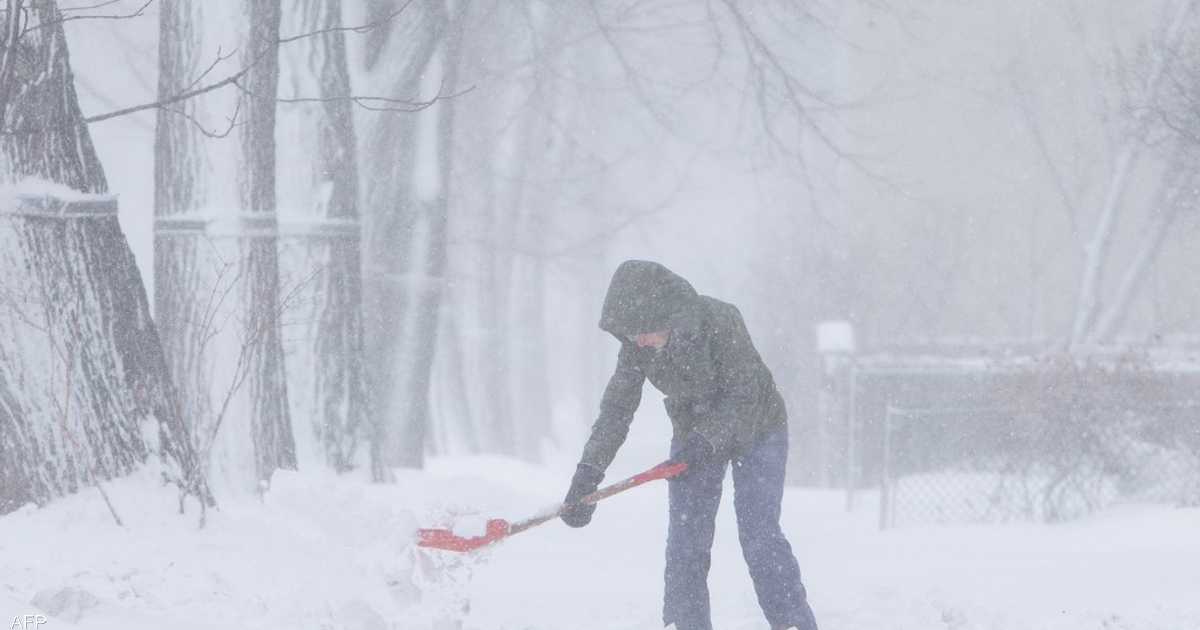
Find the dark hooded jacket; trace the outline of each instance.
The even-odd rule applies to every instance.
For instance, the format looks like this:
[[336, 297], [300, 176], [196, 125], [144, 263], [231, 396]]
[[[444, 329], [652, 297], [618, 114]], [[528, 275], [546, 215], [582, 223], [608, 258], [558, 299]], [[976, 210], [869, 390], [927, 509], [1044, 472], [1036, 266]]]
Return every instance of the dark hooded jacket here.
[[[629, 260], [617, 267], [603, 304], [600, 327], [621, 341], [617, 367], [605, 390], [600, 411], [580, 461], [605, 471], [626, 438], [631, 420], [640, 403], [643, 383], [647, 379], [666, 396], [664, 401], [676, 438], [695, 430], [723, 456], [743, 454], [766, 429], [786, 425], [786, 408], [771, 374], [752, 343], [740, 313], [733, 305], [697, 293], [687, 281], [656, 262]], [[669, 329], [668, 343], [663, 349], [639, 348], [630, 336]]]

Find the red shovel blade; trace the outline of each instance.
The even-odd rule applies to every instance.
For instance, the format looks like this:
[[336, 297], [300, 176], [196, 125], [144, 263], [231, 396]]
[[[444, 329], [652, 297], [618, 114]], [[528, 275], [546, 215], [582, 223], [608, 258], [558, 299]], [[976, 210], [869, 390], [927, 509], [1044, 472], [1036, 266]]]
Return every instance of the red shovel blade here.
[[418, 529], [418, 546], [457, 552], [468, 552], [489, 545], [502, 539], [509, 535], [510, 523], [503, 519], [489, 519], [487, 523], [484, 536], [465, 537], [459, 536], [447, 529]]

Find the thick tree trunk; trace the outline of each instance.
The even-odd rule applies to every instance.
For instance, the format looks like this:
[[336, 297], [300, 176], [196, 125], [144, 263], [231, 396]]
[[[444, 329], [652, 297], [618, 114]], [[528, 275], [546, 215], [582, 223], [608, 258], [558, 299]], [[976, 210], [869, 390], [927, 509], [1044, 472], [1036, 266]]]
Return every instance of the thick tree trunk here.
[[[366, 318], [372, 411], [377, 415], [377, 441], [374, 447], [377, 476], [384, 475], [381, 465], [415, 467], [423, 465], [429, 410], [430, 385], [446, 265], [447, 183], [450, 171], [453, 106], [443, 101], [415, 115], [388, 113], [376, 117], [366, 153], [367, 241], [365, 251]], [[391, 28], [387, 37], [373, 41], [367, 52], [368, 72], [380, 59], [405, 59], [409, 62], [385, 78], [376, 72], [374, 85], [390, 85], [393, 96], [414, 98], [411, 87], [421, 85], [421, 98], [453, 88], [458, 58], [458, 12], [451, 16], [441, 1], [410, 8]], [[423, 37], [413, 42], [398, 36], [414, 24]], [[379, 2], [375, 17], [395, 11], [391, 3]]]
[[[546, 278], [549, 262], [543, 254], [556, 219], [562, 186], [539, 186], [539, 180], [569, 181], [570, 144], [561, 138], [561, 126], [571, 115], [551, 67], [564, 61], [559, 57], [552, 60], [537, 53], [539, 42], [544, 44], [562, 24], [563, 11], [526, 3], [499, 4], [487, 16], [487, 27], [471, 38], [465, 61], [485, 60], [470, 70], [473, 76], [486, 76], [488, 92], [501, 95], [501, 99], [461, 99], [459, 137], [470, 141], [475, 162], [460, 168], [459, 191], [456, 204], [468, 219], [456, 227], [454, 241], [475, 256], [455, 256], [469, 261], [455, 271], [469, 282], [470, 291], [456, 294], [456, 308], [474, 320], [470, 328], [476, 341], [469, 350], [471, 366], [478, 404], [471, 407], [475, 417], [457, 422], [457, 432], [472, 432], [481, 450], [534, 460], [540, 459], [543, 441], [552, 435], [551, 372], [546, 321]], [[495, 74], [495, 68], [509, 66], [504, 60], [512, 57], [515, 68]], [[572, 372], [581, 368], [579, 362], [567, 362]]]
[[55, 3], [6, 1], [0, 24], [0, 189], [0, 216], [0, 514], [30, 502], [42, 503], [54, 497], [132, 470], [156, 451], [184, 490], [209, 499], [165, 364], [138, 269], [118, 222], [115, 199], [104, 195], [106, 182], [78, 108], [61, 20]]
[[486, 157], [486, 170], [482, 174], [487, 193], [479, 202], [482, 214], [479, 229], [480, 265], [476, 271], [478, 279], [477, 327], [484, 339], [474, 350], [487, 411], [485, 447], [487, 451], [513, 456], [524, 456], [523, 407], [517, 399], [521, 377], [514, 346], [519, 346], [523, 329], [515, 314], [522, 307], [519, 303], [516, 249], [520, 224], [519, 215], [523, 186], [518, 165], [526, 155], [528, 120], [520, 111], [520, 104], [527, 93], [527, 87], [513, 80], [505, 88], [505, 97], [498, 107], [481, 103], [477, 116], [491, 118], [491, 123], [482, 125], [482, 132], [494, 140]]
[[[289, 419], [279, 319], [286, 306], [280, 298], [276, 247], [274, 118], [277, 77], [278, 1], [246, 0], [246, 4], [169, 1], [160, 7], [160, 98], [186, 90], [207, 69], [217, 77], [249, 68], [238, 86], [159, 110], [156, 134], [156, 236], [155, 240], [156, 306], [171, 361], [171, 375], [184, 395], [185, 416], [194, 423], [197, 442], [207, 465], [213, 452], [228, 480], [242, 487], [266, 480], [276, 468], [295, 468], [295, 449]], [[237, 56], [217, 62], [220, 51], [240, 50]]]
[[278, 78], [278, 47], [281, 13], [280, 0], [245, 0], [249, 24], [249, 36], [241, 55], [243, 67], [253, 66], [247, 75], [244, 84], [248, 93], [243, 110], [246, 114], [245, 124], [239, 127], [239, 140], [245, 161], [240, 182], [242, 208], [250, 220], [248, 227], [264, 226], [268, 229], [242, 240], [242, 264], [248, 282], [242, 283], [244, 315], [250, 337], [258, 340], [256, 351], [250, 353], [248, 391], [258, 477], [265, 481], [277, 468], [295, 469], [297, 464], [289, 410], [281, 333], [281, 313], [291, 305], [281, 301], [277, 250], [275, 122]]
[[[515, 147], [515, 159], [509, 160], [512, 195], [508, 222], [518, 227], [506, 246], [523, 254], [516, 262], [513, 281], [516, 298], [509, 320], [521, 351], [519, 361], [508, 368], [515, 377], [511, 391], [516, 412], [511, 429], [518, 438], [516, 455], [529, 461], [541, 461], [542, 443], [552, 433], [546, 321], [545, 280], [547, 269], [545, 254], [549, 240], [545, 230], [554, 218], [547, 216], [547, 208], [553, 201], [530, 182], [561, 166], [556, 153], [562, 150], [556, 143], [553, 131], [541, 122], [539, 108], [530, 108], [521, 114], [519, 141]], [[555, 111], [556, 96], [552, 92], [540, 98], [547, 117], [557, 120], [561, 112]], [[534, 21], [535, 37], [540, 25]]]
[[[409, 212], [412, 226], [403, 275], [415, 278], [402, 305], [405, 310], [400, 337], [405, 343], [399, 390], [404, 397], [403, 413], [394, 422], [389, 448], [392, 465], [419, 467], [423, 465], [426, 440], [430, 422], [431, 380], [437, 344], [439, 316], [445, 285], [448, 211], [454, 122], [454, 105], [450, 102], [441, 102], [416, 115], [416, 152], [411, 174], [412, 184]], [[425, 76], [423, 94], [434, 94], [440, 89], [453, 89], [456, 84], [459, 45], [457, 16], [451, 16], [445, 7], [439, 5], [435, 12], [440, 42]]]
[[325, 98], [324, 102], [281, 104], [277, 133], [281, 167], [278, 189], [282, 236], [281, 251], [285, 292], [296, 295], [297, 309], [285, 314], [291, 411], [300, 428], [296, 441], [304, 460], [321, 459], [339, 472], [352, 468], [360, 430], [365, 426], [366, 398], [363, 361], [362, 290], [357, 170], [351, 102], [335, 98], [350, 93], [345, 40], [342, 25], [340, 0], [286, 0], [282, 31], [287, 34], [321, 32], [325, 34], [296, 41], [282, 50], [281, 98]]
[[[155, 308], [171, 379], [179, 390], [182, 415], [189, 424], [204, 466], [208, 467], [209, 434], [214, 431], [210, 342], [215, 332], [216, 311], [228, 289], [203, 274], [213, 264], [211, 247], [203, 241], [205, 221], [200, 217], [206, 204], [209, 171], [200, 128], [185, 117], [201, 112], [204, 101], [183, 102], [177, 110], [160, 110], [157, 118], [155, 152]], [[205, 51], [200, 42], [203, 32], [203, 5], [172, 1], [162, 3], [160, 14], [159, 71], [158, 94], [165, 97], [183, 91], [203, 68]]]
[[[519, 455], [530, 461], [542, 461], [543, 442], [553, 436], [553, 404], [551, 399], [549, 331], [546, 320], [548, 259], [551, 240], [546, 228], [555, 224], [553, 213], [559, 202], [556, 188], [547, 189], [534, 183], [547, 176], [568, 179], [569, 145], [555, 125], [546, 124], [546, 120], [561, 121], [571, 116], [570, 106], [561, 90], [553, 84], [552, 59], [542, 59], [533, 69], [531, 78], [538, 105], [522, 113], [524, 129], [517, 159], [513, 161], [518, 188], [512, 212], [513, 221], [520, 224], [518, 249], [528, 251], [522, 265], [524, 272], [520, 277], [522, 298], [518, 302], [517, 322], [522, 332], [523, 359], [520, 365], [517, 403], [520, 411], [517, 426], [522, 436]], [[546, 8], [531, 5], [529, 18], [531, 43], [545, 40], [555, 30], [566, 27], [560, 13], [547, 14]]]
[[[405, 314], [403, 303], [407, 289], [404, 271], [411, 237], [412, 219], [406, 211], [415, 149], [413, 117], [400, 114], [375, 113], [364, 121], [369, 130], [364, 136], [363, 164], [364, 232], [364, 325], [369, 406], [371, 416], [371, 456], [373, 476], [377, 481], [390, 480], [387, 468], [396, 462], [391, 446], [399, 439], [394, 428], [396, 419], [404, 413], [406, 392], [400, 391], [399, 382], [404, 349], [398, 326]], [[397, 98], [417, 98], [412, 89], [432, 57], [437, 43], [434, 29], [416, 27], [420, 37], [415, 40], [404, 39], [402, 27], [412, 24], [424, 25], [424, 6], [403, 13], [388, 29], [379, 29], [369, 37], [365, 53], [367, 83], [387, 88]], [[397, 10], [400, 4], [391, 0], [372, 0], [369, 20], [377, 20]], [[403, 65], [395, 64], [397, 59], [406, 60]]]

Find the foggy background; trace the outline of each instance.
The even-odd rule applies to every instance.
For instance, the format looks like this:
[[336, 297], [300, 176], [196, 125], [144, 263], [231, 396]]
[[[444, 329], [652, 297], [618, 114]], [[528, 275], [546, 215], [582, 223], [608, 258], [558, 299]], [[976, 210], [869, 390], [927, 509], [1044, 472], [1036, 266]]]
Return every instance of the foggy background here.
[[[655, 480], [605, 503], [584, 532], [555, 520], [619, 349], [597, 326], [605, 288], [626, 258], [656, 260], [740, 312], [788, 404], [790, 450], [780, 523], [801, 566], [821, 628], [1200, 628], [1200, 348], [1196, 242], [1200, 176], [1200, 0], [0, 0], [0, 619], [70, 621], [82, 628], [636, 628], [659, 627], [668, 485]], [[716, 628], [763, 627], [726, 492], [711, 556]], [[646, 386], [629, 438], [605, 476], [609, 484], [665, 460], [672, 431], [657, 392]], [[473, 555], [428, 548], [429, 532], [456, 541], [505, 540]]]
[[[1179, 2], [888, 2], [473, 2], [457, 17], [462, 55], [453, 85], [444, 85], [446, 67], [420, 68], [421, 80], [398, 86], [386, 80], [415, 55], [430, 12], [418, 2], [392, 20], [381, 71], [365, 71], [364, 54], [384, 29], [346, 35], [353, 91], [422, 100], [439, 93], [453, 95], [418, 114], [354, 112], [364, 181], [372, 177], [372, 126], [405, 116], [413, 125], [453, 108], [454, 127], [439, 146], [452, 154], [449, 178], [437, 185], [447, 200], [446, 270], [432, 368], [428, 447], [430, 453], [501, 452], [537, 459], [550, 450], [570, 453], [582, 445], [617, 347], [596, 326], [603, 290], [614, 266], [629, 256], [662, 261], [702, 291], [738, 305], [789, 403], [795, 444], [804, 445], [816, 421], [822, 364], [815, 350], [815, 324], [826, 319], [853, 322], [861, 351], [914, 340], [948, 338], [1061, 346], [1071, 343], [1087, 255], [1123, 151], [1135, 150], [1099, 283], [1102, 307], [1111, 306], [1125, 271], [1147, 243], [1174, 185], [1191, 193], [1195, 136], [1190, 134], [1191, 38], [1165, 51]], [[66, 25], [84, 115], [155, 99], [158, 7], [151, 5], [140, 18]], [[1148, 341], [1192, 333], [1198, 286], [1191, 281], [1196, 223], [1190, 203], [1174, 216], [1112, 337]], [[96, 146], [120, 202], [121, 223], [152, 292], [154, 114], [153, 110], [91, 125]], [[344, 2], [346, 24], [363, 24], [388, 11], [388, 2]], [[1150, 76], [1164, 57], [1169, 66], [1156, 94], [1149, 93]], [[659, 414], [657, 399], [648, 389], [642, 408]], [[1183, 29], [1191, 33], [1198, 18], [1188, 14]], [[493, 435], [524, 435], [505, 444]]]

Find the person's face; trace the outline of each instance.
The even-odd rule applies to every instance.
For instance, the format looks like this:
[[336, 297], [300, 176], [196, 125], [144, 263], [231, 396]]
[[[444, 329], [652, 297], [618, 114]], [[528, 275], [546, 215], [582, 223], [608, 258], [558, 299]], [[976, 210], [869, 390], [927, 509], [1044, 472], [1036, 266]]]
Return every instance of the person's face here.
[[667, 343], [669, 336], [669, 330], [645, 333], [634, 335], [629, 335], [628, 338], [640, 348], [651, 347], [657, 349], [663, 348]]

